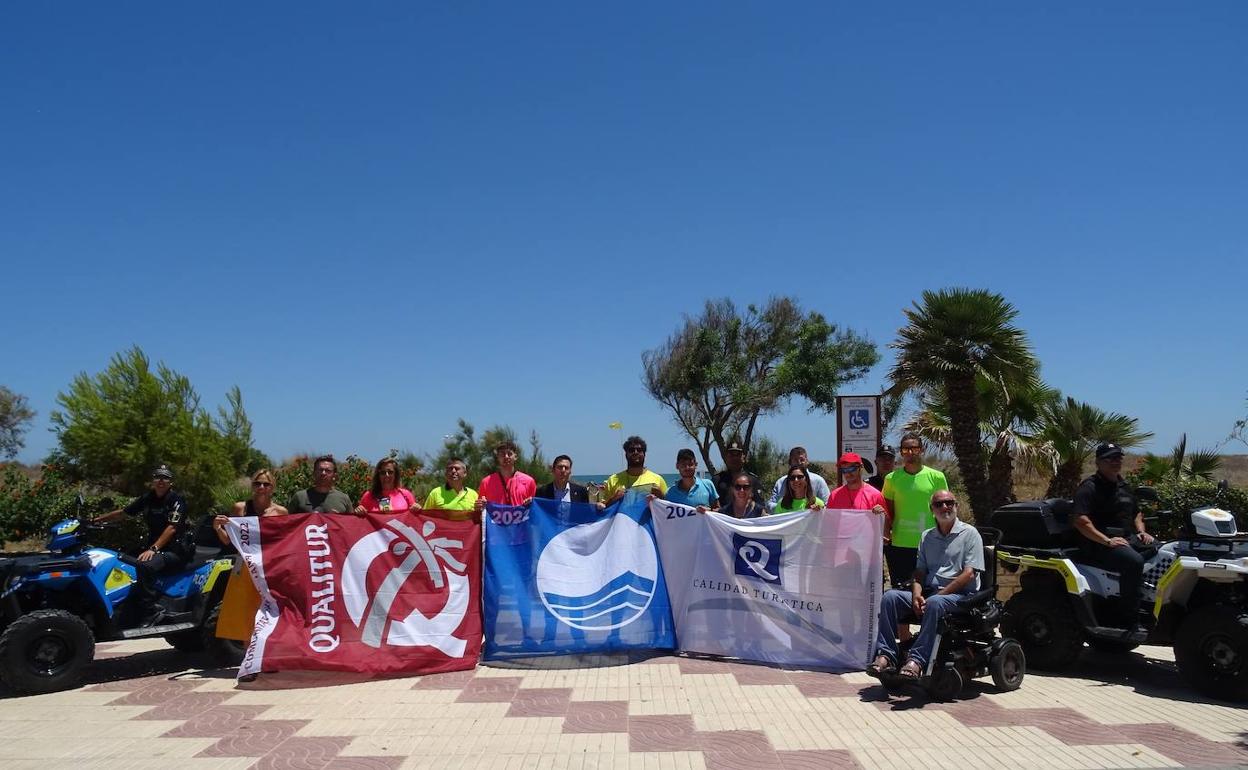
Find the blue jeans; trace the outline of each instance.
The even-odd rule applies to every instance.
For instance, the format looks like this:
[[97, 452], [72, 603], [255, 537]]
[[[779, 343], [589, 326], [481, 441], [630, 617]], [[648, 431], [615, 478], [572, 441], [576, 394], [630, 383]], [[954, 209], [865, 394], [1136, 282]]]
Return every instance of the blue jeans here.
[[[895, 664], [900, 664], [899, 652], [895, 636], [898, 625], [903, 622], [911, 622], [915, 620], [912, 604], [912, 593], [908, 590], [890, 589], [883, 595], [878, 619], [877, 642], [877, 655], [885, 655]], [[960, 594], [938, 595], [934, 594], [927, 598], [924, 612], [920, 624], [920, 631], [913, 641], [909, 651], [909, 658], [925, 668], [931, 657], [935, 643], [939, 621], [964, 595]]]

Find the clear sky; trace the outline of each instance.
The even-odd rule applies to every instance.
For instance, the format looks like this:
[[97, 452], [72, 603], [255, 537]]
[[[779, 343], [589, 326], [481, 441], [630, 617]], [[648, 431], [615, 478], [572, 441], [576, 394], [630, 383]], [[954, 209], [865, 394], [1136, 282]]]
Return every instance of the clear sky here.
[[[100, 372], [113, 354], [134, 344], [190, 377], [209, 407], [239, 384], [261, 449], [278, 458], [309, 449], [375, 457], [392, 447], [432, 452], [460, 418], [539, 432], [548, 456], [569, 451], [583, 474], [622, 468], [616, 419], [650, 441], [650, 465], [666, 472], [686, 440], [641, 388], [641, 352], [659, 344], [708, 298], [728, 296], [743, 304], [783, 293], [886, 346], [922, 289], [961, 285], [998, 290], [1016, 305], [1050, 384], [1101, 407], [1137, 416], [1163, 451], [1185, 430], [1194, 446], [1215, 446], [1247, 410], [1248, 362], [1242, 347], [1248, 216], [1248, 3], [1131, 2], [1087, 3], [397, 3], [5, 3], [0, 10], [0, 252], [4, 267], [2, 384], [26, 395], [39, 414], [21, 458], [34, 462], [55, 444], [46, 417], [76, 372]], [[834, 456], [835, 422], [798, 404], [760, 428], [783, 445], [804, 443], [818, 459]], [[886, 348], [881, 366], [846, 392], [878, 392], [892, 355]]]

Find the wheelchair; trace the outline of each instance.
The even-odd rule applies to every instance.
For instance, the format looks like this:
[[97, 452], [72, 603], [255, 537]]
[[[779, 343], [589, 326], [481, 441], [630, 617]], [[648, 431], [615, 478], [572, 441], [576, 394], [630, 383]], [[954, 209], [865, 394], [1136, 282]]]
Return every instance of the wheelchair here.
[[[918, 683], [932, 700], [947, 701], [956, 698], [971, 679], [989, 675], [1000, 691], [1012, 691], [1021, 687], [1026, 671], [1026, 658], [1021, 644], [1012, 638], [998, 636], [997, 631], [1002, 619], [1004, 605], [997, 597], [996, 547], [1001, 538], [1001, 531], [990, 528], [977, 528], [983, 538], [985, 571], [981, 576], [981, 589], [962, 598], [941, 620], [932, 654]], [[894, 672], [880, 678], [887, 689], [897, 689], [909, 683]]]

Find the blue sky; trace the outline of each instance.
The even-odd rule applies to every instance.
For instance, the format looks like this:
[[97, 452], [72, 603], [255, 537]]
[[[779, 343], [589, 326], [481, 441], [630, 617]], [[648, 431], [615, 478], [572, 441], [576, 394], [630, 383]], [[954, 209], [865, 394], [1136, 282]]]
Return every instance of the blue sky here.
[[[886, 346], [922, 289], [959, 285], [996, 289], [1016, 305], [1051, 385], [1104, 408], [1137, 416], [1164, 450], [1185, 430], [1194, 446], [1215, 446], [1247, 410], [1248, 365], [1240, 347], [1248, 222], [1248, 5], [1237, 3], [979, 4], [630, 3], [626, 4], [407, 3], [187, 4], [8, 3], [0, 11], [0, 249], [6, 273], [2, 384], [26, 395], [39, 414], [21, 459], [34, 462], [55, 444], [46, 417], [76, 372], [100, 372], [113, 354], [134, 344], [188, 376], [211, 407], [238, 383], [263, 450], [276, 457], [317, 449], [375, 457], [392, 447], [432, 452], [457, 419], [538, 430], [548, 455], [571, 452], [581, 473], [610, 472], [623, 464], [614, 419], [650, 441], [650, 465], [665, 471], [686, 440], [640, 387], [641, 358], [709, 298], [727, 296], [743, 304], [783, 293]], [[803, 443], [819, 458], [834, 455], [835, 423], [797, 404], [761, 429], [784, 445]], [[846, 392], [878, 392], [892, 352], [878, 369]]]

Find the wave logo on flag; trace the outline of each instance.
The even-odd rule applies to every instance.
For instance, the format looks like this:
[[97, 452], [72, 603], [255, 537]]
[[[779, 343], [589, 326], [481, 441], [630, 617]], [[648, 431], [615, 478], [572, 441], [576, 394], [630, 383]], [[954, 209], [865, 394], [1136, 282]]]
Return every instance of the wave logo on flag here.
[[[470, 592], [467, 565], [455, 558], [448, 549], [463, 550], [463, 541], [446, 538], [431, 538], [437, 527], [433, 521], [426, 519], [421, 532], [394, 518], [383, 528], [357, 541], [348, 554], [342, 573], [344, 603], [351, 619], [360, 630], [360, 642], [379, 649], [383, 643], [398, 646], [432, 645], [450, 657], [461, 657], [468, 641], [453, 635], [467, 613]], [[449, 590], [444, 608], [428, 618], [417, 608], [401, 619], [391, 617], [396, 599], [412, 574], [423, 566], [436, 591]], [[388, 552], [403, 561], [387, 570], [372, 592], [367, 589], [369, 575], [376, 560]]]
[[[540, 555], [536, 576], [539, 595], [547, 610], [562, 623], [581, 630], [609, 630], [626, 626], [644, 615], [653, 599], [658, 583], [658, 563], [651, 535], [631, 518], [620, 516], [585, 525], [581, 528], [567, 530], [550, 540]], [[611, 579], [588, 586], [588, 591], [574, 595], [563, 593], [568, 585], [564, 578], [569, 569], [584, 575], [596, 575]], [[636, 554], [636, 559], [625, 569], [612, 577], [611, 556], [622, 553]], [[602, 543], [591, 551], [584, 550], [585, 543]]]
[[782, 585], [781, 570], [781, 559], [784, 540], [743, 536], [733, 531], [732, 536], [732, 546], [734, 553], [734, 568], [735, 574], [747, 577], [754, 577], [778, 586]]

